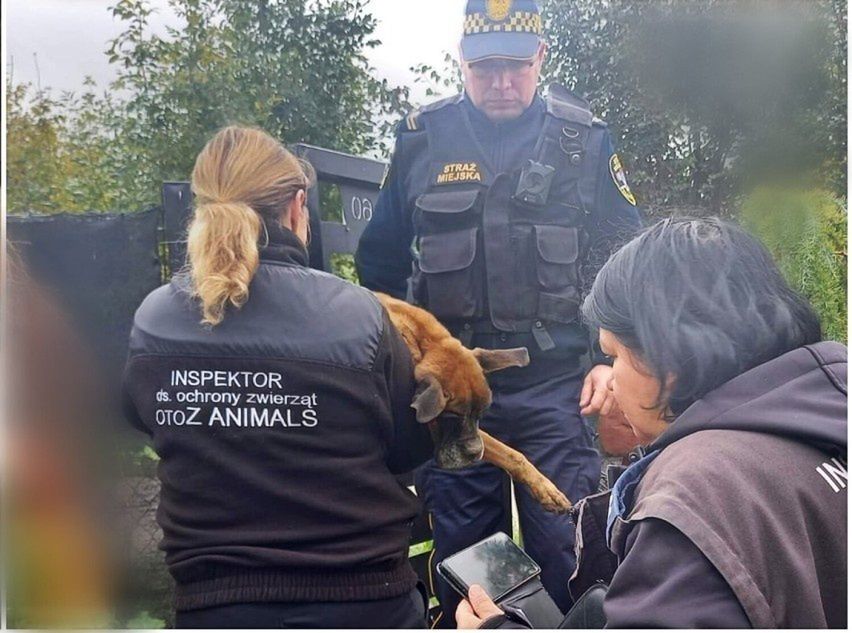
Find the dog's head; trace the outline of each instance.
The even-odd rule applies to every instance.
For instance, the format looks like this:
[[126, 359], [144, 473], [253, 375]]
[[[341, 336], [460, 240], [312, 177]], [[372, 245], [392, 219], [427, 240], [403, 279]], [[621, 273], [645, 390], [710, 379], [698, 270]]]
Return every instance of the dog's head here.
[[478, 433], [479, 420], [491, 404], [491, 392], [484, 374], [515, 366], [525, 366], [530, 362], [526, 347], [504, 350], [466, 349], [457, 339], [447, 338], [426, 354], [414, 371], [418, 386], [412, 405], [419, 422], [428, 423], [435, 447], [435, 458], [439, 468], [456, 469], [471, 465], [482, 457], [483, 445]]

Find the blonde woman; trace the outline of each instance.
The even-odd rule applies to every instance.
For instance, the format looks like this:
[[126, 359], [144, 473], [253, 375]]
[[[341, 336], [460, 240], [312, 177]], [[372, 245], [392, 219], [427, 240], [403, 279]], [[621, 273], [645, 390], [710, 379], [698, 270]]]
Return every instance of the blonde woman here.
[[416, 498], [393, 477], [424, 462], [433, 451], [427, 429], [417, 423], [410, 405], [415, 390], [410, 355], [373, 294], [307, 266], [308, 214], [305, 204], [312, 171], [262, 130], [229, 126], [218, 133], [198, 156], [191, 180], [197, 203], [188, 235], [188, 270], [148, 296], [136, 313], [125, 377], [125, 406], [136, 427], [150, 435], [160, 457], [162, 549], [176, 584], [177, 627], [185, 628], [319, 627], [416, 628], [425, 626], [425, 604], [407, 556], [410, 526], [419, 509]]

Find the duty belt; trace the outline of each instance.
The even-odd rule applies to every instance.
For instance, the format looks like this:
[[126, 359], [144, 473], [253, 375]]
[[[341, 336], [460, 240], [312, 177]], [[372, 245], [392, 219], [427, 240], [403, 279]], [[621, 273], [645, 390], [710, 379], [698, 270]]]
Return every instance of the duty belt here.
[[[510, 333], [495, 327], [490, 321], [469, 321], [455, 322], [447, 325], [448, 329], [455, 334], [465, 347], [470, 347], [474, 334], [506, 335]], [[528, 330], [517, 331], [510, 334], [518, 334], [531, 333], [541, 351], [546, 351], [554, 348], [555, 344], [545, 325], [542, 320], [534, 320]]]

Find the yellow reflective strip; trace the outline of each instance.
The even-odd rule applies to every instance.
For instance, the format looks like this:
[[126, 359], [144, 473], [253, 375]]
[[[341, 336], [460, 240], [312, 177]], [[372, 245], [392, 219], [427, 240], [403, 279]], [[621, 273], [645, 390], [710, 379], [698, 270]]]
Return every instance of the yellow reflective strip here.
[[419, 543], [410, 546], [408, 556], [410, 558], [418, 556], [434, 550], [434, 541], [430, 540]]
[[512, 534], [512, 539], [517, 545], [522, 546], [523, 542], [520, 525], [519, 516], [516, 500], [514, 480], [512, 481], [510, 486], [511, 492], [511, 512]]

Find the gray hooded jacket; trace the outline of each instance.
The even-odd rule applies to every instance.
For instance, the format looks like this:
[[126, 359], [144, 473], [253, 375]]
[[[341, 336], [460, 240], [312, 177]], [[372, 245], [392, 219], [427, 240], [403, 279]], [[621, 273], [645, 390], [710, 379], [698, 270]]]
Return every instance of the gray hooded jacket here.
[[649, 448], [647, 455], [626, 472], [613, 489], [607, 531], [610, 548], [619, 558], [605, 605], [608, 627], [666, 627], [845, 628], [847, 619], [847, 393], [846, 389], [847, 349], [838, 343], [826, 342], [794, 350], [736, 377], [692, 405]]

